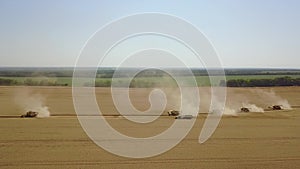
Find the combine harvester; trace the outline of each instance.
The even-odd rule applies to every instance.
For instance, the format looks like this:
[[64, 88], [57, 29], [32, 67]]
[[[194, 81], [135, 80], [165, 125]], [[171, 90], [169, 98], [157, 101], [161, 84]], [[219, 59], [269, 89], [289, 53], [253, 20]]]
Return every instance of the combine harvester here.
[[170, 110], [167, 112], [169, 116], [177, 116], [181, 113], [178, 111], [174, 110]]
[[281, 105], [275, 105], [268, 107], [271, 108], [273, 110], [283, 110], [283, 106]]
[[33, 111], [29, 111], [24, 114], [19, 117], [23, 118], [32, 118], [37, 117], [38, 113], [38, 112]]
[[194, 117], [191, 115], [180, 115], [180, 111], [174, 110], [170, 110], [167, 112], [169, 116], [175, 116], [175, 119], [191, 119]]
[[250, 112], [250, 108], [243, 107], [239, 110], [242, 112], [243, 112], [247, 113]]
[[270, 106], [266, 109], [264, 110], [267, 111], [271, 111], [284, 110], [284, 107], [281, 105], [273, 105], [271, 106]]

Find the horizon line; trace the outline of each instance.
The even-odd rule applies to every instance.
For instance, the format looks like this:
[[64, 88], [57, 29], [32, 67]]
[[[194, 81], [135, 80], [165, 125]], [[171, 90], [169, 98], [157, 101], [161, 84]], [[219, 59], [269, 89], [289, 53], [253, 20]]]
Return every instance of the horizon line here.
[[[210, 69], [225, 69], [223, 70], [230, 69], [254, 69], [273, 70], [299, 70], [300, 72], [300, 68], [296, 68], [290, 67], [292, 68], [286, 67], [268, 67], [270, 68], [262, 67], [225, 67], [221, 68], [211, 67], [207, 68], [201, 67], [189, 67], [187, 68], [194, 69], [199, 69], [203, 70]], [[25, 68], [23, 69], [35, 68], [39, 68], [44, 69], [51, 68], [55, 69], [64, 68], [73, 69], [76, 67], [74, 66], [0, 66], [0, 69], [6, 68], [11, 69], [15, 68], [18, 69]], [[121, 69], [137, 69], [144, 68], [148, 68], [150, 67], [121, 67]], [[159, 67], [157, 68], [175, 69], [183, 69], [187, 67]], [[119, 67], [111, 66], [106, 66], [104, 67], [97, 67], [98, 69], [101, 68], [115, 69]], [[77, 67], [80, 68], [96, 68], [87, 66], [85, 67]], [[155, 67], [152, 68], [155, 69]], [[149, 68], [151, 69], [151, 67]]]

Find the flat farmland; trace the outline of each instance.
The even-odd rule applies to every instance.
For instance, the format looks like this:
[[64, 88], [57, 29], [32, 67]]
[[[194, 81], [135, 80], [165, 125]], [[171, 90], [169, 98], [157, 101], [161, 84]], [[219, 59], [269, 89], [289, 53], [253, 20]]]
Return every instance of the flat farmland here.
[[[223, 116], [217, 129], [211, 138], [203, 144], [198, 144], [198, 138], [210, 104], [210, 90], [206, 87], [199, 88], [201, 99], [200, 113], [192, 129], [182, 142], [172, 149], [160, 155], [151, 158], [137, 159], [126, 158], [114, 155], [102, 149], [92, 142], [82, 129], [75, 115], [72, 99], [72, 89], [68, 87], [0, 87], [0, 168], [134, 168], [209, 168], [213, 169], [224, 168], [271, 168], [297, 168], [300, 164], [300, 87], [252, 88], [228, 88], [226, 106], [233, 109], [246, 103], [250, 103], [263, 108], [280, 102], [287, 103], [291, 106], [293, 110], [268, 111], [261, 113], [253, 113]], [[173, 123], [175, 119], [164, 114], [155, 121], [148, 124], [139, 124], [131, 122], [124, 118], [120, 117], [112, 101], [110, 88], [96, 88], [95, 90], [99, 106], [110, 125], [120, 132], [132, 137], [147, 137], [155, 135], [165, 130]], [[51, 116], [47, 118], [38, 118], [26, 119], [17, 117], [24, 113], [26, 105], [36, 101], [40, 105], [49, 107]], [[150, 104], [147, 98], [152, 89], [134, 88], [129, 90], [132, 103], [137, 109], [142, 111], [148, 109]], [[164, 89], [168, 100], [166, 110], [178, 107], [179, 90], [174, 89]]]

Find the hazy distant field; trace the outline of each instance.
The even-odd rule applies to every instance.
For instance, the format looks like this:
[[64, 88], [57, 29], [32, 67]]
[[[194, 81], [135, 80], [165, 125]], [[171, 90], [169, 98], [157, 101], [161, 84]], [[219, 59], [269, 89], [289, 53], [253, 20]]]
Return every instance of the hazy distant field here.
[[[224, 116], [218, 128], [212, 137], [203, 144], [198, 144], [198, 136], [206, 116], [204, 114], [199, 116], [192, 130], [184, 140], [173, 149], [156, 157], [145, 159], [132, 159], [115, 156], [96, 146], [86, 135], [80, 126], [76, 118], [72, 102], [71, 87], [0, 87], [0, 129], [1, 133], [0, 142], [0, 168], [7, 168], [127, 168], [209, 168], [213, 169], [234, 168], [261, 168], [265, 169], [284, 168], [297, 168], [300, 164], [300, 87], [254, 88], [228, 88], [227, 107], [234, 108], [243, 102], [252, 103], [259, 107], [266, 107], [280, 98], [287, 101], [293, 108], [293, 110], [273, 111], [262, 113], [253, 113], [236, 116]], [[148, 137], [166, 129], [175, 120], [171, 117], [163, 116], [152, 123], [144, 125], [128, 122], [125, 118], [107, 117], [107, 119], [112, 126], [121, 132], [131, 136], [142, 137]], [[66, 116], [53, 116], [48, 118], [36, 119], [6, 118], [3, 116], [24, 114], [24, 104], [33, 97], [41, 99], [42, 104], [49, 107], [50, 113], [54, 115], [68, 115]], [[97, 88], [96, 93], [99, 104], [104, 112], [109, 115], [118, 115], [111, 101], [110, 88]], [[138, 109], [143, 110], [147, 109], [149, 105], [147, 96], [152, 89], [130, 89], [130, 95], [133, 103]], [[209, 88], [198, 88], [203, 98], [200, 112], [207, 113], [210, 96]], [[173, 90], [165, 90], [170, 94], [178, 94]], [[167, 108], [172, 108], [175, 103], [168, 103]]]

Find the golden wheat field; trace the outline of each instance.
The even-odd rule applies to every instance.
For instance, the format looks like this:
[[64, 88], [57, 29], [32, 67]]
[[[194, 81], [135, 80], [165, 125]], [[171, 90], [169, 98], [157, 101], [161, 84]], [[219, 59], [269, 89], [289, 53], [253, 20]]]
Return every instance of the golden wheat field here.
[[[136, 159], [120, 157], [107, 152], [93, 143], [85, 133], [78, 122], [73, 106], [72, 97], [72, 88], [68, 87], [0, 87], [0, 168], [10, 169], [15, 168], [107, 168], [127, 168], [131, 169], [148, 168], [173, 168], [238, 169], [252, 169], [299, 168], [300, 164], [300, 87], [252, 88], [227, 88], [227, 113], [223, 116], [217, 129], [210, 139], [203, 144], [198, 144], [198, 137], [207, 114], [210, 101], [210, 88], [199, 88], [201, 99], [200, 114], [197, 118], [196, 122], [189, 134], [174, 148], [162, 154], [150, 158]], [[155, 121], [148, 124], [137, 124], [119, 116], [117, 111], [112, 102], [110, 88], [96, 88], [97, 101], [109, 124], [120, 132], [129, 136], [140, 137], [147, 137], [155, 135], [165, 130], [173, 123], [175, 119], [164, 114]], [[136, 88], [138, 89], [130, 89], [130, 97], [133, 104], [138, 110], [145, 110], [149, 107], [148, 96], [151, 89]], [[51, 117], [39, 118], [19, 118], [26, 110], [35, 106], [47, 106]], [[243, 105], [250, 106], [255, 110], [262, 110], [273, 104], [281, 104], [291, 108], [286, 110], [245, 113], [241, 114], [234, 112]], [[178, 100], [178, 90], [165, 89], [168, 102], [165, 109], [176, 108]]]

